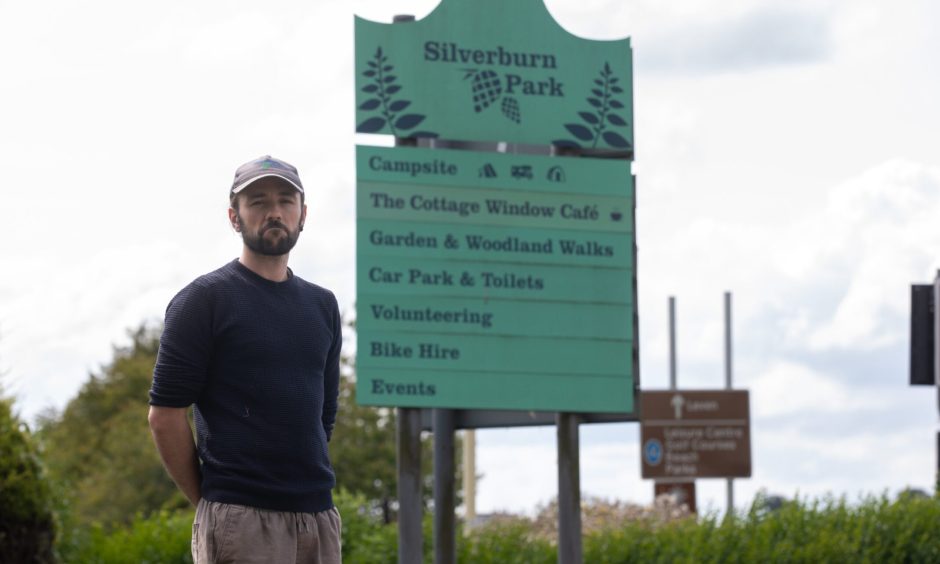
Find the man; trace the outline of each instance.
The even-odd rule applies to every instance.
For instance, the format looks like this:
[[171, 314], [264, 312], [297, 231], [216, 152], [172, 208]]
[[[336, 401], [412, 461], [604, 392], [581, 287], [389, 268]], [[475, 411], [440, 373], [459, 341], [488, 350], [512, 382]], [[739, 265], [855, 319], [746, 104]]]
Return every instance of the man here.
[[[242, 235], [243, 247], [240, 258], [192, 282], [174, 297], [168, 306], [150, 393], [149, 421], [160, 456], [173, 481], [196, 507], [192, 545], [194, 562], [340, 563], [340, 518], [330, 496], [335, 480], [326, 448], [336, 419], [342, 323], [333, 293], [299, 278], [288, 267], [289, 254], [303, 229], [306, 213], [303, 187], [295, 167], [267, 155], [238, 167], [230, 192], [229, 218], [233, 228]], [[194, 403], [195, 442], [188, 422], [187, 408]]]

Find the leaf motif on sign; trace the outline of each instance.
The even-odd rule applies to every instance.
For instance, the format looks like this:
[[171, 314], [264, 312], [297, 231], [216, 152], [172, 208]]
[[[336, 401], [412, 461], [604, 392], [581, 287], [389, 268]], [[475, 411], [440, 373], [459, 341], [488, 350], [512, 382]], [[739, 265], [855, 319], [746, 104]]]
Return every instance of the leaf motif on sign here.
[[612, 113], [608, 113], [607, 118], [610, 123], [616, 126], [626, 126], [627, 124], [623, 118], [617, 114]]
[[412, 102], [405, 100], [401, 100], [393, 102], [389, 105], [390, 111], [394, 112], [398, 112], [403, 110], [409, 106]]
[[413, 114], [407, 114], [400, 117], [395, 121], [395, 127], [404, 130], [411, 129], [421, 123], [425, 119], [425, 115]]
[[373, 95], [359, 104], [358, 109], [363, 112], [376, 112], [380, 114], [369, 117], [357, 125], [356, 131], [360, 133], [378, 133], [389, 132], [394, 136], [429, 137], [438, 137], [437, 133], [430, 131], [423, 131], [405, 135], [404, 131], [413, 129], [425, 120], [425, 115], [414, 113], [401, 115], [401, 113], [413, 103], [408, 100], [393, 100], [393, 96], [403, 89], [397, 82], [398, 76], [388, 73], [394, 70], [394, 65], [387, 62], [388, 57], [379, 45], [370, 61], [366, 61], [368, 69], [362, 73], [364, 77], [371, 79], [370, 83], [361, 88], [362, 92]]
[[569, 123], [564, 125], [567, 130], [573, 135], [577, 138], [583, 141], [591, 141], [594, 137], [594, 136], [590, 129], [582, 125], [578, 124], [573, 124]]
[[610, 146], [618, 148], [630, 148], [631, 146], [627, 140], [617, 133], [613, 131], [607, 131], [602, 134], [604, 139]]
[[[619, 81], [618, 77], [613, 76], [613, 72], [608, 62], [605, 62], [599, 74], [600, 78], [593, 79], [593, 83], [597, 88], [589, 87], [589, 91], [593, 95], [586, 98], [587, 103], [596, 110], [595, 112], [585, 111], [578, 112], [578, 116], [589, 126], [573, 123], [563, 123], [565, 129], [580, 141], [591, 142], [591, 148], [596, 148], [600, 140], [615, 149], [632, 149], [632, 145], [623, 135], [610, 129], [614, 127], [628, 127], [627, 121], [619, 114], [613, 112], [612, 110], [622, 109], [626, 106], [620, 101], [614, 98], [615, 95], [624, 93], [624, 88], [614, 85]], [[568, 139], [561, 139], [551, 143], [558, 147], [579, 147], [578, 143]]]
[[385, 126], [386, 122], [385, 118], [381, 117], [373, 117], [366, 120], [357, 126], [356, 131], [362, 133], [375, 133], [381, 130]]
[[599, 119], [594, 113], [588, 112], [579, 112], [579, 116], [586, 122], [591, 125], [595, 125], [599, 123]]

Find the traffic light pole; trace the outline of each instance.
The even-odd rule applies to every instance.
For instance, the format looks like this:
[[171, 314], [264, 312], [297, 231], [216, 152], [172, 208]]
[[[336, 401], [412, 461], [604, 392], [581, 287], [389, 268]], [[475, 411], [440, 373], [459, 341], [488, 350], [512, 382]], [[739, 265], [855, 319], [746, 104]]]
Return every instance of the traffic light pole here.
[[[940, 270], [938, 270], [933, 284], [933, 310], [934, 315], [933, 336], [933, 373], [934, 379], [938, 392], [938, 410], [940, 410]], [[935, 475], [934, 490], [935, 494], [940, 492], [940, 431], [937, 434], [937, 466]]]
[[[732, 296], [730, 292], [724, 292], [724, 299], [725, 352], [725, 390], [732, 390], [733, 385], [732, 354]], [[726, 515], [733, 515], [734, 509], [734, 485], [733, 478], [727, 478], [727, 506]]]
[[934, 379], [938, 389], [938, 409], [940, 409], [940, 380], [937, 376], [940, 372], [940, 271], [939, 269], [933, 283], [933, 302], [934, 306], [933, 331], [933, 371]]

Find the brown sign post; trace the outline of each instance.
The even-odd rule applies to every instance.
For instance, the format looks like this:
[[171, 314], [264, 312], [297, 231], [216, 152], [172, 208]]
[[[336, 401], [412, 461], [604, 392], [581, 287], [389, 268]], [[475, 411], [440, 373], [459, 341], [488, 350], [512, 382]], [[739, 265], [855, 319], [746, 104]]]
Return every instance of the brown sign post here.
[[749, 405], [749, 392], [742, 390], [670, 390], [666, 391], [643, 391], [640, 395], [641, 448], [642, 478], [671, 479], [751, 477], [751, 463]]

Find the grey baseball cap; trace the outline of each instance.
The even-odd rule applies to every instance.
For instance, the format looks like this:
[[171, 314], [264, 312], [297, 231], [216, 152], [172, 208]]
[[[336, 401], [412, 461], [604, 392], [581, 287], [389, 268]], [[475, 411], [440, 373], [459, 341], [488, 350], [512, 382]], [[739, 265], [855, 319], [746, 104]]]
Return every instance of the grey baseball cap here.
[[293, 185], [302, 195], [304, 191], [297, 169], [293, 165], [269, 155], [265, 155], [241, 165], [236, 171], [231, 190], [231, 194], [237, 194], [256, 180], [267, 177], [278, 177]]

